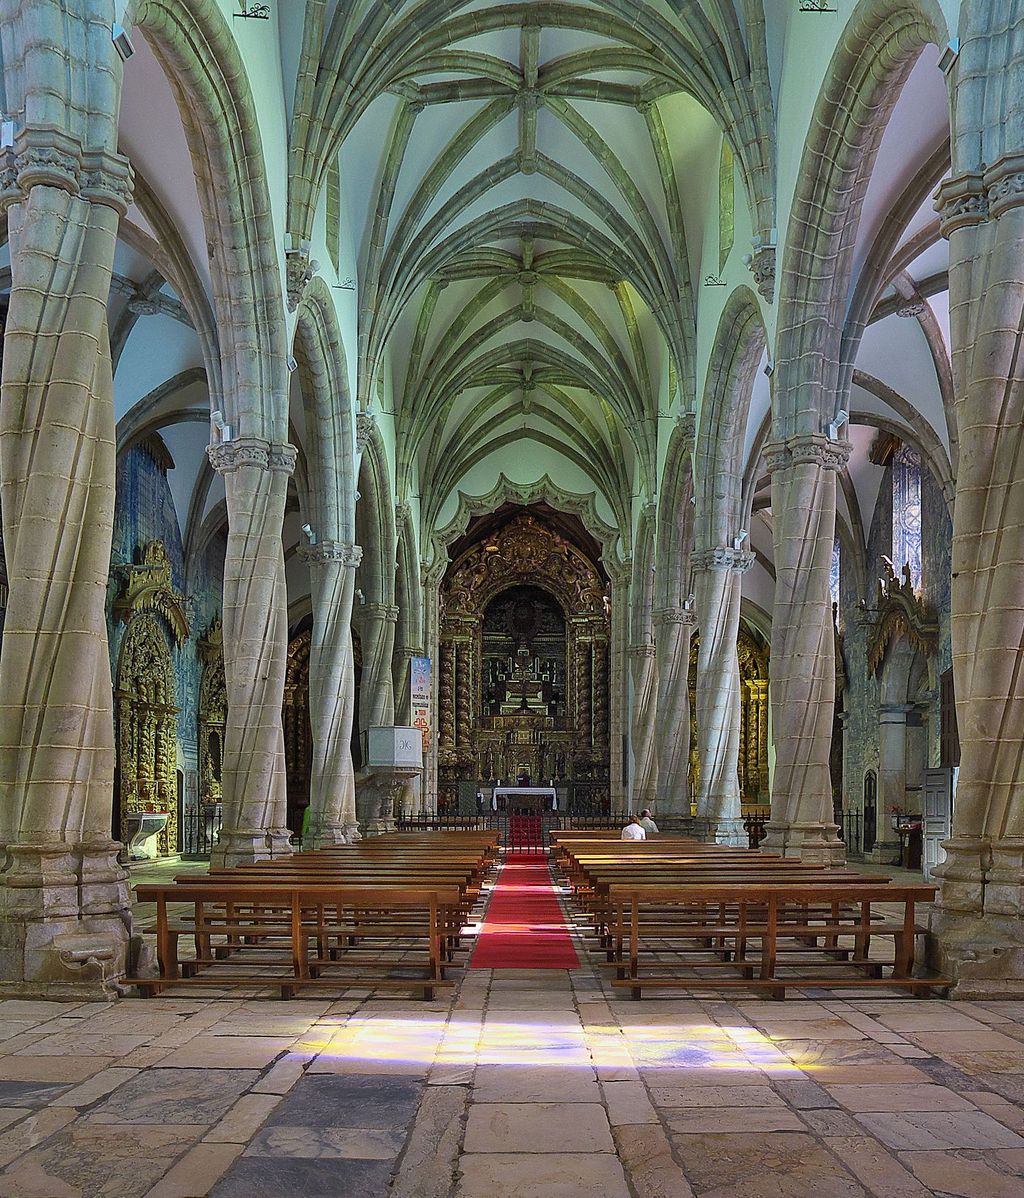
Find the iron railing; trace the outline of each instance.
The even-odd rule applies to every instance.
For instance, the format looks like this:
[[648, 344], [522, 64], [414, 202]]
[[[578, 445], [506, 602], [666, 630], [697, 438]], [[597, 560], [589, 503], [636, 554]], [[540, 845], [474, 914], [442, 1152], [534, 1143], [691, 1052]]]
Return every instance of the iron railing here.
[[839, 822], [840, 834], [846, 845], [847, 853], [863, 854], [864, 850], [862, 826], [863, 814], [860, 809], [848, 809], [842, 812], [842, 818]]
[[743, 817], [743, 826], [747, 834], [749, 848], [757, 849], [766, 836], [766, 827], [769, 817], [769, 811], [750, 811]]
[[223, 821], [223, 804], [217, 803], [187, 809], [183, 812], [181, 820], [181, 857], [193, 859], [208, 859], [219, 838]]
[[560, 827], [566, 830], [588, 830], [621, 829], [629, 820], [629, 815], [624, 813], [614, 813], [594, 814], [583, 812], [571, 811], [561, 816]]
[[434, 814], [427, 813], [408, 815], [396, 820], [397, 831], [439, 831], [484, 830], [491, 826], [487, 816], [464, 816], [440, 813]]

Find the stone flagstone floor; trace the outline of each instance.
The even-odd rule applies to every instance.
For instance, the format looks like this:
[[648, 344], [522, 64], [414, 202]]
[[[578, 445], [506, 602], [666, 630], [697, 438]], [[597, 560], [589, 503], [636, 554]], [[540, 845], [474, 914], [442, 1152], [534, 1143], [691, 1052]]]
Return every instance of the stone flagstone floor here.
[[444, 1000], [430, 1003], [350, 991], [341, 997], [272, 1001], [252, 994], [124, 1000], [116, 1005], [0, 1000], [0, 1198], [690, 1198], [1024, 1198], [1024, 1002], [963, 1003], [806, 991], [780, 1004], [719, 996], [629, 1001], [596, 972], [579, 941], [580, 970], [468, 970]]
[[0, 1004], [0, 1192], [1, 1198], [289, 1198], [503, 1198], [762, 1198], [919, 1198], [927, 1194], [1019, 1198], [1024, 1190], [1024, 1003], [959, 1004], [905, 999], [759, 1001], [655, 1000], [638, 1004], [606, 995], [602, 981], [583, 971], [470, 971], [450, 1003], [427, 1003], [367, 997], [285, 1003], [252, 998], [127, 1000], [114, 1006], [7, 1001]]

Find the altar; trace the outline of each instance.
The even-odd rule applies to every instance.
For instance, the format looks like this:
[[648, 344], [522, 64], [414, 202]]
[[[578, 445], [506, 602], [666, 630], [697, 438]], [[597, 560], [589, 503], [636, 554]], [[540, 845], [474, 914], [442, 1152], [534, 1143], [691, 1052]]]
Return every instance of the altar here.
[[528, 813], [532, 814], [558, 810], [557, 793], [555, 787], [495, 787], [492, 793], [491, 804], [492, 810], [509, 813]]

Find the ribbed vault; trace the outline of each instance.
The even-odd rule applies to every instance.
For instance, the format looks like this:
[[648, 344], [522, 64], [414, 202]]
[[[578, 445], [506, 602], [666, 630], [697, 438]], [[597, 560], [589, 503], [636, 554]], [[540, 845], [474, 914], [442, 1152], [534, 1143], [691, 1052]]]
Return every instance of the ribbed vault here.
[[475, 466], [523, 441], [545, 461], [558, 456], [587, 477], [623, 527], [629, 527], [631, 499], [656, 491], [657, 416], [695, 403], [695, 260], [699, 260], [706, 204], [693, 202], [694, 177], [716, 168], [724, 129], [757, 227], [768, 237], [773, 223], [772, 107], [765, 63], [763, 19], [740, 20], [731, 4], [636, 2], [494, 4], [366, 1], [334, 8], [309, 6], [297, 87], [289, 187], [289, 229], [298, 242], [310, 236], [318, 196], [338, 164], [351, 227], [358, 231], [359, 406], [379, 399], [395, 412], [397, 494], [422, 497], [423, 527], [431, 527], [449, 495]]

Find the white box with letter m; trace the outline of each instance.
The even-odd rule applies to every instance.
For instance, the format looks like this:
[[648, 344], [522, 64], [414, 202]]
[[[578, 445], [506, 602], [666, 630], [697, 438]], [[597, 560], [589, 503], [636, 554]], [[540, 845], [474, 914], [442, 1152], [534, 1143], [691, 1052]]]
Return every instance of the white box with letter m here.
[[363, 754], [364, 766], [371, 769], [385, 767], [422, 768], [422, 732], [416, 727], [369, 727], [364, 734]]

